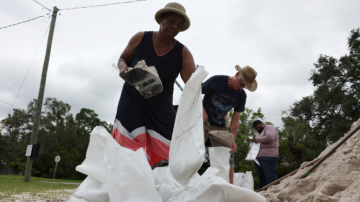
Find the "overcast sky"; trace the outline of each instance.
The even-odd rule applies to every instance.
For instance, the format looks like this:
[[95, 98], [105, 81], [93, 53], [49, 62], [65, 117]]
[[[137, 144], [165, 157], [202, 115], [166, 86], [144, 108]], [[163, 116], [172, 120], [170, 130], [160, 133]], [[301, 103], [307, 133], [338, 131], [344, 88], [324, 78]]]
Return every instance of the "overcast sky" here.
[[[232, 75], [236, 73], [234, 66], [237, 64], [243, 67], [247, 65], [252, 66], [257, 72], [258, 91], [248, 92], [246, 107], [254, 110], [261, 108], [267, 120], [281, 127], [281, 111], [289, 109], [293, 102], [311, 94], [315, 89], [308, 80], [312, 69], [320, 54], [328, 55], [338, 58], [348, 52], [347, 39], [351, 30], [360, 27], [360, 0], [323, 0], [319, 1], [309, 0], [296, 1], [280, 0], [267, 1], [247, 0], [231, 0], [213, 1], [177, 0], [184, 6], [191, 21], [191, 26], [187, 31], [179, 33], [176, 39], [186, 45], [193, 55], [196, 64], [203, 65], [209, 73], [209, 77], [215, 75]], [[45, 97], [54, 97], [73, 106], [70, 113], [76, 114], [83, 108], [93, 109], [103, 121], [113, 122], [115, 116], [123, 82], [111, 65], [116, 62], [131, 37], [139, 31], [157, 31], [159, 26], [154, 19], [155, 13], [171, 1], [159, 0], [149, 0], [139, 2], [102, 7], [60, 11], [56, 23], [45, 92]], [[38, 19], [27, 23], [0, 30], [0, 119], [6, 118], [11, 106], [5, 102], [12, 104], [30, 66], [31, 67], [14, 105], [26, 109], [28, 104], [33, 98], [37, 98], [45, 53], [47, 37], [50, 20]], [[40, 5], [31, 0], [0, 0], [0, 27], [16, 23], [46, 14]], [[38, 0], [50, 9], [56, 5], [59, 9], [118, 2], [113, 0]], [[174, 97], [174, 104], [178, 104], [181, 91], [175, 86]], [[178, 82], [183, 83], [179, 77]]]

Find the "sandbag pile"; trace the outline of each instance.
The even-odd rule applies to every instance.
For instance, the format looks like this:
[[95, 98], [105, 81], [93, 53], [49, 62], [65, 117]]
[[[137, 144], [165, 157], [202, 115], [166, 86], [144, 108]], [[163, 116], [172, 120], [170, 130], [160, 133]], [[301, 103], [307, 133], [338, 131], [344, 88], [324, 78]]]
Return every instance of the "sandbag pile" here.
[[[76, 167], [76, 170], [85, 174], [88, 176], [70, 198], [70, 202], [105, 202], [110, 201], [133, 202], [215, 202], [219, 201], [230, 202], [252, 201], [253, 202], [266, 202], [265, 198], [253, 191], [230, 184], [222, 177], [226, 171], [228, 177], [228, 169], [224, 167], [219, 169], [214, 167], [209, 168], [203, 175], [199, 176], [197, 172], [203, 161], [205, 151], [204, 144], [202, 116], [201, 93], [201, 83], [208, 74], [202, 67], [199, 67], [186, 84], [182, 94], [179, 107], [170, 148], [169, 163], [169, 167], [156, 168], [152, 171], [147, 160], [143, 149], [133, 151], [120, 146], [103, 127], [97, 127], [92, 131], [85, 161], [81, 165]], [[228, 165], [228, 155], [226, 160]]]
[[[360, 201], [360, 130], [359, 130], [312, 172], [310, 175], [303, 179], [298, 179], [311, 167], [305, 167], [309, 162], [303, 163], [296, 174], [281, 181], [281, 183], [275, 186], [270, 186], [268, 190], [260, 192], [267, 200], [269, 202], [283, 202], [287, 201], [298, 202], [351, 202]], [[319, 159], [331, 150], [342, 138], [335, 143], [329, 146], [321, 153], [317, 159]], [[360, 119], [353, 124], [350, 130], [352, 130], [360, 124]]]

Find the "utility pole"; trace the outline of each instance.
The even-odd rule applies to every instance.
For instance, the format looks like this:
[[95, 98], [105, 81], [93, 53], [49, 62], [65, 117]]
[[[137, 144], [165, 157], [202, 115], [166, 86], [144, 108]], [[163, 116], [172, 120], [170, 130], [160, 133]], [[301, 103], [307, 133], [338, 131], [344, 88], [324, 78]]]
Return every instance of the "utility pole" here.
[[[54, 31], [57, 14], [57, 13], [59, 9], [56, 7], [54, 7], [52, 15], [51, 24], [49, 32], [46, 53], [44, 61], [42, 73], [41, 80], [38, 97], [36, 105], [36, 110], [34, 120], [33, 128], [31, 138], [30, 145], [32, 145], [36, 144], [36, 142], [38, 131], [39, 124], [41, 116], [41, 112], [44, 94], [45, 89], [46, 79], [51, 50], [52, 42]], [[30, 180], [33, 162], [33, 160], [29, 155], [27, 158], [25, 172], [24, 180], [25, 182], [29, 182]]]

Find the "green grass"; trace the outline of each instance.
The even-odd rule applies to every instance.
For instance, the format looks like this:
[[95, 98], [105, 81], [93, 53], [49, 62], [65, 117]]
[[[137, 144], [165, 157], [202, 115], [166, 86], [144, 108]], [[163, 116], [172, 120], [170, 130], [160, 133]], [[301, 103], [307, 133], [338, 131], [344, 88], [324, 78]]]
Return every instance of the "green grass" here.
[[[80, 183], [83, 181], [75, 180], [54, 180], [46, 178], [31, 177], [30, 182], [24, 182], [24, 176], [10, 175], [0, 175], [0, 199], [9, 198], [13, 195], [23, 195], [27, 192], [30, 197], [35, 196], [41, 193], [47, 193], [56, 191], [61, 190], [72, 190], [76, 189], [79, 185], [73, 185], [57, 183], [47, 183], [50, 182], [71, 182]], [[55, 192], [58, 194], [64, 194], [64, 192]], [[43, 182], [47, 180], [49, 182]]]

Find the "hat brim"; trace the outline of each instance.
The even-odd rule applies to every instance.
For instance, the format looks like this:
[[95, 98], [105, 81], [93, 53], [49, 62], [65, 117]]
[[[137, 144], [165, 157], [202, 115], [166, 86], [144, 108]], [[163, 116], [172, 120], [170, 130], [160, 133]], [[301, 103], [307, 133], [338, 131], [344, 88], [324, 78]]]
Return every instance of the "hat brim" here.
[[238, 72], [239, 72], [245, 83], [245, 85], [249, 91], [253, 92], [256, 91], [257, 87], [257, 81], [255, 80], [252, 82], [248, 81], [248, 80], [244, 75], [240, 66], [238, 65], [235, 66], [235, 67]]
[[178, 14], [184, 17], [185, 21], [185, 22], [181, 30], [181, 32], [187, 30], [190, 26], [190, 21], [188, 17], [185, 13], [178, 9], [174, 8], [163, 8], [159, 10], [155, 15], [155, 19], [158, 24], [160, 24], [160, 15], [166, 12], [173, 12]]

